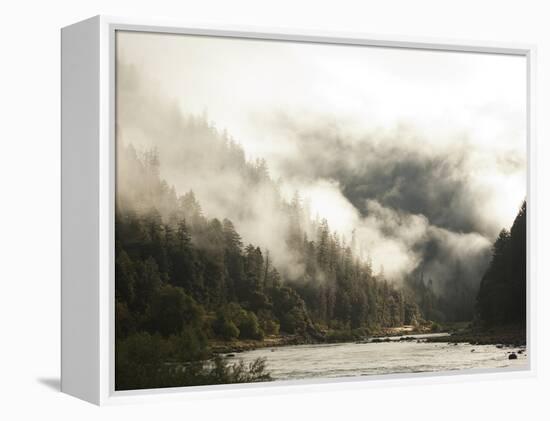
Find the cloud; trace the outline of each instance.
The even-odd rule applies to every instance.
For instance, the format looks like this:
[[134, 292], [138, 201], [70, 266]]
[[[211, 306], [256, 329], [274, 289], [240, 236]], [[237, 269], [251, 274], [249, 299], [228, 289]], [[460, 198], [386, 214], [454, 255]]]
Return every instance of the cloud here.
[[[321, 45], [234, 41], [201, 37], [155, 36], [122, 33], [118, 41], [117, 132], [120, 142], [158, 148], [161, 160], [161, 174], [181, 194], [193, 188], [208, 217], [231, 218], [246, 241], [270, 248], [275, 260], [297, 276], [302, 269], [289, 253], [281, 233], [289, 226], [280, 201], [279, 191], [288, 201], [297, 190], [309, 205], [312, 217], [327, 218], [332, 229], [349, 238], [354, 231], [363, 255], [371, 258], [376, 270], [383, 265], [385, 277], [397, 281], [421, 269], [436, 282], [447, 279], [453, 266], [463, 264], [462, 282], [478, 283], [497, 231], [510, 225], [525, 194], [526, 163], [524, 86], [522, 61], [501, 56], [432, 53], [382, 49], [334, 48]], [[194, 129], [191, 116], [206, 108], [218, 127], [225, 127], [244, 146], [244, 155], [235, 147], [231, 160], [249, 160], [253, 157], [266, 157], [272, 176], [280, 182], [252, 190], [240, 172], [224, 165], [227, 151], [217, 149], [211, 139], [222, 131], [212, 127], [210, 134]]]
[[[493, 150], [481, 147], [463, 134], [450, 132], [439, 142], [431, 142], [429, 136], [411, 125], [399, 125], [388, 130], [366, 130], [357, 135], [351, 134], [345, 128], [341, 129], [328, 118], [319, 117], [315, 122], [276, 113], [265, 130], [275, 132], [292, 144], [292, 154], [285, 153], [275, 156], [273, 162], [279, 173], [298, 181], [325, 179], [337, 182], [343, 194], [363, 215], [366, 211], [365, 200], [375, 199], [385, 206], [427, 216], [431, 224], [459, 232], [479, 232], [484, 235], [495, 236], [502, 227], [510, 224], [525, 193], [525, 153], [521, 150]], [[503, 203], [503, 197], [510, 203]]]

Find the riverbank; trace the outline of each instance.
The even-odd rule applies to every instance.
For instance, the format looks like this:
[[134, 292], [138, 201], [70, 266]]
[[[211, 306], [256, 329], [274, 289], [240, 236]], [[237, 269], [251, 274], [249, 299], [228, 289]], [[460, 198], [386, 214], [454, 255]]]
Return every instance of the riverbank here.
[[526, 345], [526, 331], [524, 326], [513, 325], [509, 326], [504, 326], [489, 328], [480, 328], [472, 327], [452, 332], [450, 336], [444, 338], [440, 337], [428, 338], [429, 342], [467, 343], [474, 345], [497, 345], [517, 347]]
[[466, 323], [459, 323], [446, 326], [436, 330], [428, 325], [422, 326], [413, 326], [407, 325], [396, 327], [379, 329], [371, 334], [359, 336], [356, 334], [333, 331], [326, 332], [322, 340], [295, 334], [295, 335], [284, 334], [267, 336], [262, 340], [239, 340], [227, 341], [217, 340], [210, 342], [211, 354], [232, 354], [259, 349], [296, 345], [333, 343], [365, 343], [370, 342], [377, 343], [390, 341], [392, 337], [400, 337], [400, 341], [409, 340], [418, 340], [414, 335], [434, 333], [450, 333], [447, 335], [433, 336], [421, 340], [436, 343], [468, 343], [472, 345], [498, 345], [514, 347], [526, 346], [526, 334], [524, 326], [506, 326], [490, 328], [475, 328]]
[[262, 340], [242, 339], [229, 341], [217, 340], [213, 340], [210, 344], [212, 354], [229, 354], [245, 352], [263, 348], [278, 347], [290, 345], [326, 344], [363, 342], [397, 336], [402, 337], [406, 337], [410, 335], [434, 333], [430, 326], [419, 326], [405, 325], [400, 327], [382, 328], [368, 334], [357, 331], [345, 331], [331, 330], [323, 332], [323, 337], [304, 336], [296, 334], [292, 335], [288, 334], [272, 335], [266, 337]]
[[238, 353], [262, 348], [286, 346], [289, 345], [298, 345], [312, 343], [321, 343], [298, 335], [272, 335], [266, 337], [262, 340], [244, 340], [224, 341], [216, 340], [211, 342], [210, 347], [213, 354], [223, 354]]
[[368, 336], [372, 338], [378, 338], [398, 336], [403, 336], [421, 334], [434, 333], [438, 333], [442, 331], [438, 328], [434, 330], [431, 324], [426, 324], [424, 325], [419, 325], [415, 326], [411, 325], [405, 325], [397, 327], [386, 328], [382, 328], [377, 331], [373, 334]]

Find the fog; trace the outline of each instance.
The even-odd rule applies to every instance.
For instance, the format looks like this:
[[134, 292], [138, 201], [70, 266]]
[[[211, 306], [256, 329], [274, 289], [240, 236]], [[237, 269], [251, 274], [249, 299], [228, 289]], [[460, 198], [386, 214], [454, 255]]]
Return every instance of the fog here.
[[[477, 284], [486, 265], [492, 243], [501, 229], [510, 226], [526, 193], [526, 64], [523, 57], [281, 42], [118, 32], [117, 41], [117, 142], [143, 149], [154, 147], [159, 151], [161, 176], [181, 194], [193, 188], [207, 217], [231, 218], [246, 242], [252, 242], [270, 250], [276, 263], [297, 276], [302, 270], [287, 252], [283, 233], [289, 226], [281, 196], [289, 203], [297, 190], [311, 218], [327, 218], [331, 228], [349, 240], [354, 232], [357, 255], [372, 261], [375, 270], [394, 282], [419, 270], [435, 281], [446, 279], [457, 264], [464, 263], [462, 281]], [[242, 173], [233, 164], [239, 160], [251, 162], [264, 158], [272, 180], [251, 191]], [[218, 136], [242, 146], [217, 150], [212, 139]], [[209, 130], [193, 130], [192, 117], [209, 122]], [[215, 170], [227, 161], [232, 163], [223, 173]]]

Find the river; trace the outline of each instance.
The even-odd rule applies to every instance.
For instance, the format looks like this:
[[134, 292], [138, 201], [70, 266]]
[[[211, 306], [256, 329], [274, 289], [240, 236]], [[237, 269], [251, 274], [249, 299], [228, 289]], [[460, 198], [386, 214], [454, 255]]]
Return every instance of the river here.
[[[258, 349], [237, 354], [232, 359], [249, 363], [258, 358], [266, 358], [267, 370], [275, 380], [290, 380], [320, 378], [327, 378], [400, 373], [427, 372], [457, 370], [499, 368], [508, 367], [527, 368], [527, 354], [524, 348], [500, 348], [494, 345], [472, 345], [464, 343], [431, 343], [421, 340], [432, 335], [406, 335], [417, 339], [410, 341], [400, 341], [393, 337], [390, 342], [364, 343], [348, 343], [286, 346]], [[515, 352], [519, 358], [511, 361], [508, 357], [510, 352]], [[516, 353], [521, 349], [522, 354]]]

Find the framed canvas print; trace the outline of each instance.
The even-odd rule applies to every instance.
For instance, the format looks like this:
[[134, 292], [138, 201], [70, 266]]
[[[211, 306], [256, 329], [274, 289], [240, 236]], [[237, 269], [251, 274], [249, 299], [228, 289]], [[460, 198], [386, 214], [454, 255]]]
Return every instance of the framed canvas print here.
[[190, 27], [98, 17], [62, 29], [62, 391], [96, 403], [227, 393], [242, 394], [273, 387], [289, 390], [390, 381], [433, 381], [436, 375], [511, 376], [533, 372], [532, 321], [532, 177], [532, 73], [533, 47], [391, 39], [342, 34], [260, 32], [238, 28]]

